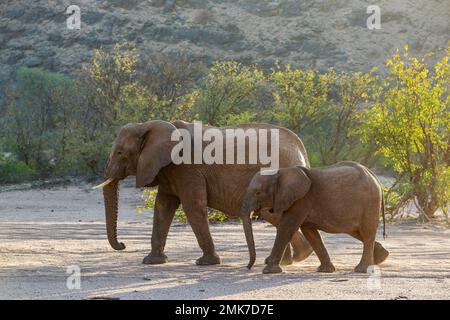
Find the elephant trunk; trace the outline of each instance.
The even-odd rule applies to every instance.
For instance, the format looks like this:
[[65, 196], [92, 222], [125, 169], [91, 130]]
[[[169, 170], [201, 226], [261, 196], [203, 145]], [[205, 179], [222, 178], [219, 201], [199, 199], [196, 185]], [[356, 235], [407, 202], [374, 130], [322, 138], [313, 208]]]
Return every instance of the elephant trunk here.
[[121, 250], [125, 249], [125, 245], [117, 240], [117, 226], [118, 204], [118, 190], [119, 184], [118, 180], [114, 180], [114, 181], [103, 187], [103, 191], [105, 208], [106, 223], [107, 237], [110, 244], [113, 249], [117, 250]]
[[254, 264], [256, 259], [256, 255], [255, 246], [252, 227], [251, 216], [253, 209], [244, 203], [243, 210], [242, 208], [241, 216], [243, 223], [244, 231], [248, 248], [250, 257], [247, 267], [249, 270]]

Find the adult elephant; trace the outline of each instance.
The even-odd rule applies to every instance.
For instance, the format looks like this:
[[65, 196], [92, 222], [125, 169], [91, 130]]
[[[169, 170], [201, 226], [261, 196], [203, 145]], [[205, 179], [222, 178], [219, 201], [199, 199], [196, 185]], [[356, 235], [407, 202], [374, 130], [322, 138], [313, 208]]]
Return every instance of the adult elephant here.
[[[190, 132], [193, 140], [194, 125], [183, 121], [168, 122], [159, 120], [153, 120], [143, 123], [128, 124], [121, 128], [110, 155], [104, 174], [105, 182], [100, 185], [103, 189], [106, 219], [107, 236], [110, 244], [115, 250], [123, 250], [126, 246], [117, 240], [118, 193], [119, 181], [129, 176], [136, 176], [136, 187], [158, 187], [154, 211], [153, 228], [151, 240], [151, 251], [143, 260], [143, 264], [162, 264], [168, 261], [164, 251], [167, 235], [176, 210], [181, 204], [204, 255], [195, 261], [199, 265], [220, 264], [220, 259], [215, 250], [208, 223], [207, 207], [219, 210], [230, 216], [239, 216], [245, 191], [253, 176], [262, 166], [257, 164], [173, 164], [171, 156], [172, 149], [177, 142], [171, 141], [171, 135], [175, 130], [184, 129]], [[265, 124], [245, 124], [233, 128], [262, 130], [279, 129], [279, 166], [284, 167], [296, 165], [309, 166], [308, 158], [303, 144], [297, 135], [287, 129]], [[288, 245], [282, 263], [287, 264], [305, 259], [313, 251], [301, 233], [297, 232], [292, 238], [293, 256]], [[276, 226], [278, 222], [269, 214], [261, 213], [264, 219]], [[249, 138], [245, 140], [247, 151]], [[223, 132], [225, 128], [217, 128]]]

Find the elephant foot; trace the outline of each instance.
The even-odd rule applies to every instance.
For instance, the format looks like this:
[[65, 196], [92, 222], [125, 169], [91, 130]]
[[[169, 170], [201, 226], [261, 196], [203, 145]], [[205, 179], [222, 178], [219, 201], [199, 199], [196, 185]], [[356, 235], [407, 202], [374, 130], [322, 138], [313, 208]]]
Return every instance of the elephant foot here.
[[164, 254], [154, 254], [150, 253], [150, 254], [146, 256], [143, 260], [143, 264], [148, 264], [152, 265], [157, 264], [163, 264], [168, 262], [168, 259], [166, 255]]
[[212, 265], [221, 264], [221, 260], [219, 256], [218, 255], [214, 253], [214, 254], [207, 255], [203, 255], [203, 256], [196, 260], [196, 264], [199, 265]]
[[333, 264], [329, 263], [330, 264], [322, 264], [317, 268], [317, 272], [329, 273], [333, 273], [336, 270]]
[[[279, 264], [282, 265], [289, 265], [293, 264], [293, 259], [292, 259], [290, 246], [288, 243], [288, 246], [286, 248], [282, 258]], [[265, 259], [264, 263], [267, 265], [271, 264], [275, 264], [278, 262], [272, 261], [271, 260], [270, 255]]]
[[354, 272], [359, 273], [367, 273], [367, 270], [369, 266], [368, 264], [364, 264], [360, 263], [355, 267]]
[[267, 265], [266, 265], [262, 272], [264, 273], [262, 274], [270, 274], [279, 273], [283, 272], [282, 268], [278, 265], [274, 264], [269, 264]]
[[302, 261], [309, 257], [312, 254], [313, 250], [312, 248], [307, 241], [300, 243], [300, 245], [297, 244], [292, 246], [293, 248], [293, 261], [298, 262]]
[[[285, 254], [280, 262], [280, 265], [289, 265], [293, 264], [293, 260], [290, 256], [290, 254], [288, 255]], [[271, 264], [270, 263], [270, 257], [267, 257], [264, 262], [267, 265]]]
[[374, 262], [375, 264], [379, 264], [385, 261], [389, 255], [389, 251], [384, 248], [380, 243], [376, 242], [375, 241], [374, 254]]
[[291, 256], [291, 253], [289, 252], [285, 252], [285, 254], [283, 256], [282, 260], [280, 261], [280, 265], [289, 265], [293, 264], [293, 260]]
[[308, 257], [310, 256], [313, 251], [312, 247], [302, 233], [298, 232], [292, 237], [290, 244], [291, 243], [293, 250], [293, 259], [295, 262], [299, 262], [304, 260]]

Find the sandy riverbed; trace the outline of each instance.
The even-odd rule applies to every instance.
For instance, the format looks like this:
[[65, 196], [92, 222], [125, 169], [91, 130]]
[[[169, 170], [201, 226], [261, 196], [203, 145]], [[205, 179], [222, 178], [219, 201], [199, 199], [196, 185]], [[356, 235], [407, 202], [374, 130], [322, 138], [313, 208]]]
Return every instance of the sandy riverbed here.
[[[362, 247], [360, 243], [345, 235], [323, 235], [327, 247], [338, 272], [331, 274], [322, 274], [314, 272], [319, 262], [314, 255], [302, 262], [286, 267], [284, 274], [262, 275], [263, 259], [268, 255], [275, 235], [273, 226], [260, 222], [254, 224], [257, 247], [257, 263], [250, 272], [245, 268], [248, 257], [242, 226], [236, 223], [227, 223], [210, 226], [217, 249], [224, 263], [218, 266], [196, 266], [193, 261], [202, 254], [189, 225], [173, 223], [168, 239], [166, 249], [170, 262], [164, 265], [152, 266], [140, 264], [142, 259], [150, 250], [151, 220], [149, 213], [137, 214], [136, 205], [142, 204], [139, 191], [130, 186], [122, 188], [119, 222], [119, 239], [128, 245], [125, 251], [117, 252], [111, 249], [106, 240], [102, 196], [100, 191], [91, 190], [89, 185], [74, 186], [0, 192], [0, 299], [85, 299], [99, 297], [130, 299], [413, 299], [450, 299], [450, 230], [440, 225], [422, 225], [412, 222], [388, 225], [388, 239], [379, 241], [392, 253], [387, 261], [380, 266], [381, 277], [356, 274], [351, 271], [359, 260]], [[81, 270], [81, 288], [69, 290], [67, 286], [67, 266], [77, 265]]]

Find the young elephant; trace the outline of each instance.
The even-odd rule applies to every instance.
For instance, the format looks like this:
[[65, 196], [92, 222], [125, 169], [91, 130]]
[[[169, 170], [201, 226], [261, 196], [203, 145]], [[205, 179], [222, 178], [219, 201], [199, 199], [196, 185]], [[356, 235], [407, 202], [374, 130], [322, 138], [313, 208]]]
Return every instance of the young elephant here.
[[363, 242], [363, 253], [360, 263], [355, 267], [355, 272], [365, 273], [370, 265], [382, 263], [389, 254], [375, 239], [380, 213], [382, 210], [384, 229], [383, 236], [385, 236], [385, 225], [383, 193], [382, 188], [376, 176], [367, 168], [355, 162], [345, 161], [332, 166], [316, 169], [309, 169], [299, 166], [280, 169], [277, 174], [267, 175], [255, 174], [247, 190], [242, 207], [241, 213], [250, 254], [249, 269], [255, 262], [255, 251], [251, 221], [251, 211], [267, 210], [275, 215], [281, 215], [275, 241], [271, 254], [266, 260], [267, 265], [262, 273], [277, 273], [282, 271], [279, 265], [283, 253], [290, 239], [299, 227], [317, 255], [321, 263], [317, 270], [319, 272], [332, 272], [336, 270], [331, 261], [318, 230], [330, 233], [346, 233]]

